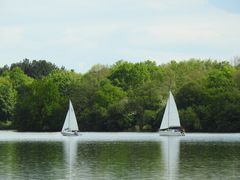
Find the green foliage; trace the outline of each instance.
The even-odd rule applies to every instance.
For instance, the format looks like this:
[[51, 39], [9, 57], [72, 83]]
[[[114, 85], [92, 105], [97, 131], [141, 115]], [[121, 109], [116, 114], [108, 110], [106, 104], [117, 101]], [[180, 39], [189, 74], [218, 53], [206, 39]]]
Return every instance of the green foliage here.
[[73, 90], [71, 94], [71, 98], [75, 105], [74, 106], [77, 118], [79, 122], [79, 126], [80, 130], [89, 131], [101, 131], [105, 130], [105, 126], [104, 123], [106, 116], [107, 108], [103, 107], [96, 102], [100, 88], [101, 81], [106, 78], [106, 77], [108, 73], [108, 69], [104, 67], [105, 68], [98, 66], [94, 66], [89, 72], [82, 76], [81, 81], [77, 83], [73, 86]]
[[209, 95], [209, 100], [210, 100], [208, 105], [209, 109], [207, 116], [207, 121], [205, 120], [204, 126], [206, 130], [206, 131], [227, 132], [237, 132], [240, 130], [239, 121], [239, 117], [240, 113], [239, 109], [240, 105], [240, 97], [239, 90], [234, 89], [230, 92], [226, 91], [222, 91], [218, 92], [213, 95]]
[[47, 60], [33, 60], [32, 63], [29, 59], [25, 59], [21, 62], [20, 62], [12, 64], [10, 68], [11, 70], [17, 67], [21, 68], [24, 72], [24, 73], [33, 78], [39, 79], [44, 77], [51, 73], [54, 70], [58, 69], [57, 66], [51, 63], [46, 61]]
[[[41, 80], [36, 80], [29, 86], [24, 90], [28, 92], [24, 96], [20, 97], [16, 107], [15, 127], [21, 131], [49, 131], [49, 130], [53, 131], [59, 130], [63, 122], [64, 114], [63, 116], [61, 105], [60, 107], [61, 100], [57, 85], [46, 79]], [[60, 122], [59, 119], [63, 119]]]
[[[147, 110], [152, 111], [150, 110], [154, 110], [156, 113], [160, 107], [161, 99], [163, 97], [161, 97], [159, 88], [153, 83], [149, 82], [150, 83], [146, 83], [139, 87], [133, 90], [129, 91], [129, 99], [128, 108], [130, 111], [134, 116], [134, 120], [139, 128], [141, 131], [144, 125], [146, 125], [146, 121], [144, 119], [144, 115], [146, 118], [146, 114]], [[151, 126], [153, 126], [153, 124], [148, 124]]]
[[161, 89], [163, 89], [166, 91], [168, 91], [170, 87], [172, 91], [178, 90], [177, 91], [185, 84], [191, 82], [198, 82], [202, 80], [205, 75], [211, 68], [215, 62], [207, 61], [203, 61], [192, 59], [188, 61], [183, 61], [178, 63], [175, 61], [171, 61], [170, 63], [160, 66], [159, 68], [161, 72], [160, 76], [162, 76], [162, 81], [160, 85]]
[[234, 85], [235, 83], [237, 87], [240, 91], [240, 67], [233, 75]]
[[12, 121], [0, 121], [0, 130], [5, 130], [12, 129]]
[[143, 115], [143, 128], [142, 126], [143, 131], [152, 131], [150, 130], [154, 129], [155, 121], [156, 121], [157, 111], [155, 110], [144, 110]]
[[179, 112], [182, 126], [188, 131], [225, 132], [240, 132], [240, 70], [238, 66], [232, 66], [226, 62], [220, 62], [209, 60], [192, 59], [180, 62], [172, 61], [169, 63], [157, 66], [155, 62], [151, 61], [132, 63], [125, 61], [119, 61], [111, 67], [98, 64], [94, 66], [85, 74], [80, 74], [57, 67], [53, 64], [45, 61], [35, 61], [30, 62], [27, 58], [21, 62], [0, 68], [0, 121], [5, 128], [6, 120], [12, 120], [15, 128], [21, 131], [60, 131], [67, 111], [68, 99], [72, 100], [80, 129], [82, 131], [158, 131], [167, 100], [169, 88], [174, 93]]
[[201, 126], [200, 121], [197, 114], [195, 112], [192, 107], [189, 107], [185, 109], [181, 109], [179, 112], [179, 114], [181, 121], [182, 126], [187, 130], [185, 131], [197, 131], [201, 130]]
[[0, 75], [2, 75], [5, 71], [9, 71], [9, 69], [8, 65], [4, 65], [3, 67], [0, 67]]
[[184, 109], [190, 107], [194, 107], [202, 104], [207, 101], [206, 98], [206, 93], [201, 85], [196, 82], [190, 82], [182, 86], [179, 90], [177, 96], [176, 94], [176, 99], [177, 105], [179, 109]]
[[12, 117], [14, 112], [14, 108], [16, 103], [16, 97], [17, 93], [15, 89], [14, 89], [12, 84], [8, 79], [4, 77], [0, 77], [0, 121], [12, 120], [11, 119]]
[[127, 127], [126, 121], [127, 121], [126, 117], [124, 115], [125, 110], [125, 106], [127, 102], [126, 92], [125, 92], [120, 88], [112, 85], [109, 80], [106, 80], [101, 82], [99, 90], [97, 91], [96, 102], [101, 108], [105, 108], [106, 110], [106, 118], [104, 123], [106, 127], [106, 130], [117, 131], [126, 129]]
[[207, 88], [212, 89], [218, 90], [222, 91], [229, 90], [228, 88], [231, 88], [233, 85], [233, 79], [231, 77], [232, 75], [233, 74], [226, 69], [222, 70], [213, 69], [215, 70], [210, 71], [207, 77]]
[[135, 64], [124, 61], [118, 61], [112, 68], [112, 72], [109, 78], [113, 83], [113, 84], [122, 88], [125, 90], [131, 89], [141, 85], [151, 79], [151, 73], [153, 73], [154, 69], [156, 66], [153, 62], [147, 61], [143, 63], [135, 63]]
[[97, 92], [96, 103], [97, 103], [102, 106], [107, 107], [108, 107], [112, 104], [120, 100], [126, 96], [126, 93], [120, 88], [112, 85], [110, 81], [109, 80], [105, 80], [101, 82], [99, 90]]
[[130, 114], [127, 108], [128, 102], [128, 98], [126, 97], [122, 98], [124, 99], [119, 99], [119, 100], [111, 104], [108, 109], [108, 116], [105, 123], [106, 125], [106, 130], [109, 131], [122, 131], [131, 129], [134, 124], [133, 123], [133, 117], [131, 113]]
[[14, 88], [15, 89], [21, 94], [23, 90], [24, 86], [26, 86], [32, 83], [33, 81], [33, 79], [25, 74], [24, 73], [19, 67], [16, 67], [11, 70], [7, 71], [6, 70], [3, 74], [3, 76], [8, 78], [12, 83]]
[[46, 78], [58, 87], [58, 88], [60, 95], [65, 97], [70, 98], [73, 91], [74, 87], [76, 84], [80, 83], [81, 77], [81, 75], [74, 72], [63, 70], [55, 70], [51, 72]]

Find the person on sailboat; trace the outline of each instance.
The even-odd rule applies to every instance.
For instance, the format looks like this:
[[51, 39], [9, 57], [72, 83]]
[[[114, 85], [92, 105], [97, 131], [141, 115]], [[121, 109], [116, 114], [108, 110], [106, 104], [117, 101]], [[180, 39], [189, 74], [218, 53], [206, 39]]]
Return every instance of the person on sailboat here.
[[181, 134], [184, 134], [185, 133], [185, 129], [181, 127], [180, 130]]
[[72, 130], [72, 132], [76, 135], [78, 135], [78, 132], [80, 131], [76, 130]]

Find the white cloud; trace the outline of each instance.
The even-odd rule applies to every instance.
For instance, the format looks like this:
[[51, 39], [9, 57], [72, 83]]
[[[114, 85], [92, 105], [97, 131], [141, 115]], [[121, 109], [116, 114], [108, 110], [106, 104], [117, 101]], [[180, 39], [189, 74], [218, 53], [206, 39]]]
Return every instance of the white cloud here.
[[109, 34], [113, 32], [117, 28], [112, 25], [95, 25], [89, 24], [91, 25], [79, 26], [80, 25], [71, 26], [63, 30], [62, 44], [63, 43], [65, 43], [67, 45], [73, 45], [73, 46], [77, 45], [81, 45], [85, 50], [85, 48], [87, 49], [98, 48], [98, 47], [101, 43], [103, 41], [107, 38]]
[[240, 22], [240, 15], [234, 15], [212, 8], [203, 14], [198, 14], [194, 16], [176, 16], [173, 18], [159, 17], [144, 27], [140, 27], [133, 29], [130, 38], [131, 42], [159, 45], [166, 45], [173, 44], [181, 46], [185, 44], [197, 45], [202, 45], [216, 47], [216, 48], [220, 47], [228, 49], [229, 47], [234, 48], [240, 48], [240, 42], [238, 38], [240, 36], [240, 24], [236, 22]]
[[180, 0], [182, 1], [176, 0], [170, 0], [172, 1], [166, 0], [149, 0], [145, 2], [145, 5], [150, 6], [148, 7], [155, 8], [161, 10], [178, 9], [186, 10], [184, 9], [186, 8], [192, 8], [202, 6], [209, 2], [206, 0]]
[[0, 2], [0, 23], [0, 46], [1, 50], [0, 59], [9, 59], [9, 64], [22, 58], [30, 58], [37, 59], [42, 57], [47, 60], [54, 60], [57, 65], [63, 65], [68, 68], [79, 67], [79, 64], [84, 64], [80, 69], [85, 69], [97, 63], [109, 64], [119, 59], [125, 59], [134, 61], [148, 59], [154, 59], [160, 62], [176, 59], [195, 57], [230, 58], [240, 52], [240, 15], [229, 12], [217, 7], [205, 0], [141, 0], [124, 0], [118, 1], [106, 0], [84, 1], [71, 0], [33, 1], [28, 0], [18, 1], [11, 0]]
[[24, 33], [24, 29], [22, 27], [6, 26], [0, 26], [0, 47], [9, 47], [14, 46], [19, 43], [20, 43], [23, 38]]

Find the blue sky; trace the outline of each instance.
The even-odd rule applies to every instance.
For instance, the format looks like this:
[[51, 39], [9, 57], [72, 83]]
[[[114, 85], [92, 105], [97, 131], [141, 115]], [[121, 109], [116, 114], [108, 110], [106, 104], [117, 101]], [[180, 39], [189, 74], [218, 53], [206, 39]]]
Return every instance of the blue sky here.
[[53, 63], [59, 66], [64, 66], [68, 69], [73, 69], [78, 72], [86, 72], [95, 64], [105, 64], [110, 65], [121, 59], [136, 62], [143, 61], [149, 59], [156, 61], [159, 64], [166, 63], [173, 59], [178, 61], [193, 58], [228, 60], [240, 55], [240, 0], [121, 0], [117, 1], [111, 0], [40, 0], [36, 1], [30, 0], [0, 0], [0, 66], [17, 62], [25, 58], [38, 60], [44, 59]]

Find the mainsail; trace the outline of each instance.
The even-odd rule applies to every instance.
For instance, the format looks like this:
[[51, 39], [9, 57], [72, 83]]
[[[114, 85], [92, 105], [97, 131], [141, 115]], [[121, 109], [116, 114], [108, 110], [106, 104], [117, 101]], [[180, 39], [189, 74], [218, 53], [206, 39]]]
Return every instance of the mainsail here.
[[178, 112], [176, 104], [173, 96], [170, 90], [169, 95], [169, 96], [165, 110], [162, 121], [160, 128], [160, 130], [165, 129], [167, 129], [171, 127], [180, 127], [181, 125], [180, 126], [180, 121]]
[[79, 130], [76, 117], [75, 114], [71, 101], [70, 99], [69, 102], [69, 107], [65, 120], [62, 130], [63, 131], [67, 130], [70, 131], [77, 131]]

